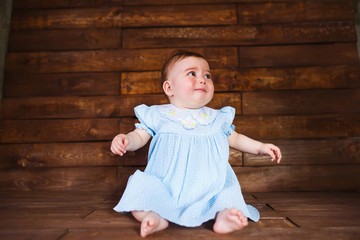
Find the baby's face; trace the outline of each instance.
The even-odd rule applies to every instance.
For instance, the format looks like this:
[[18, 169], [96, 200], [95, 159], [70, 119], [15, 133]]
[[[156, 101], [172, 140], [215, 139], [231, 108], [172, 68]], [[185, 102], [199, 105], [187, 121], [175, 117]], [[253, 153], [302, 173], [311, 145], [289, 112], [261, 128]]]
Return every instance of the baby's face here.
[[165, 91], [168, 96], [171, 103], [180, 108], [190, 109], [194, 109], [199, 108], [204, 106], [210, 102], [213, 96], [214, 92], [214, 87], [210, 72], [210, 69], [207, 61], [201, 58], [193, 57], [187, 57], [175, 63], [169, 68], [168, 79], [167, 81], [170, 88], [171, 88], [169, 92]]

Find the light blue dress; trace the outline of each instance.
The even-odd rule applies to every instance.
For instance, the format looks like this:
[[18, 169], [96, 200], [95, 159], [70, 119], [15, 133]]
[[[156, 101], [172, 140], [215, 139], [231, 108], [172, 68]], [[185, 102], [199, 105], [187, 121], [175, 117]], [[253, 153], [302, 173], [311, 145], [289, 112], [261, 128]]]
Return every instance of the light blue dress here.
[[232, 124], [236, 111], [231, 107], [225, 107], [219, 110], [215, 110], [207, 107], [193, 110], [186, 110], [180, 109], [171, 104], [150, 106], [142, 105], [135, 107], [135, 113], [140, 123], [136, 124], [137, 128], [144, 129], [153, 137], [149, 149], [147, 166], [144, 172], [137, 170], [129, 179], [124, 194], [114, 210], [118, 212], [128, 212], [138, 210], [155, 212], [165, 219], [176, 224], [189, 227], [194, 227], [214, 218], [218, 212], [226, 208], [234, 207], [242, 211], [244, 215], [254, 221], [259, 221], [259, 212], [253, 207], [245, 203], [237, 178], [228, 161], [229, 155], [229, 146], [227, 138], [235, 130]]

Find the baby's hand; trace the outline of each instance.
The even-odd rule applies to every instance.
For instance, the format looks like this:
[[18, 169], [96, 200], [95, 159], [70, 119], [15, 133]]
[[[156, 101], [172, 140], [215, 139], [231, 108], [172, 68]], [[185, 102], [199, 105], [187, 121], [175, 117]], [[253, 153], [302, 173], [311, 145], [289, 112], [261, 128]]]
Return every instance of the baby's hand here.
[[259, 151], [259, 154], [265, 155], [269, 155], [271, 157], [271, 161], [273, 161], [277, 159], [277, 163], [280, 163], [282, 156], [282, 154], [279, 148], [276, 146], [272, 144], [262, 144], [262, 145]]
[[123, 134], [120, 134], [113, 138], [111, 145], [111, 149], [112, 153], [122, 156], [126, 153], [126, 147], [127, 147], [129, 143], [129, 139], [127, 135]]

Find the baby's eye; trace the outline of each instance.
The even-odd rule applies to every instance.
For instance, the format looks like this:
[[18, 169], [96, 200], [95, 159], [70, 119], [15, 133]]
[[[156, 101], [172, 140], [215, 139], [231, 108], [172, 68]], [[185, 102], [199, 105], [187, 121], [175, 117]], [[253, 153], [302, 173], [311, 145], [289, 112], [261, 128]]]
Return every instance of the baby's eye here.
[[210, 74], [206, 74], [205, 77], [205, 78], [209, 79], [213, 79], [212, 78]]
[[193, 71], [192, 71], [188, 73], [188, 76], [192, 76], [192, 77], [196, 76], [195, 72]]

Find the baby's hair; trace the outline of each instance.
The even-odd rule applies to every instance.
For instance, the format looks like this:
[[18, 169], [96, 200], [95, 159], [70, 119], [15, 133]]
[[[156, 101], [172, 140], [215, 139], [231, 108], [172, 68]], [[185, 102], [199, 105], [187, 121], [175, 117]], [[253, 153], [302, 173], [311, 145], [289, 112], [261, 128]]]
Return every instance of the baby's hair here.
[[175, 50], [163, 66], [161, 74], [161, 84], [163, 84], [167, 79], [168, 72], [170, 67], [171, 66], [175, 63], [185, 58], [190, 57], [194, 57], [201, 58], [205, 60], [206, 60], [202, 55], [198, 53], [185, 50]]

